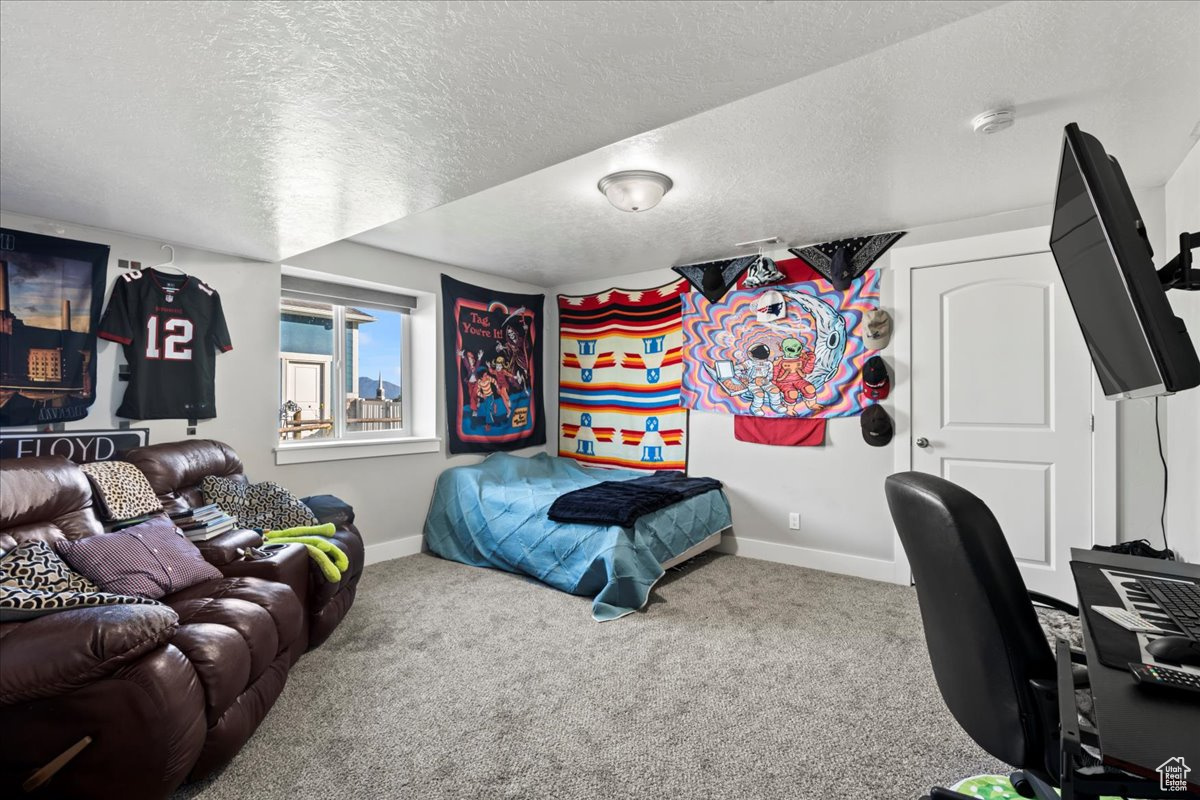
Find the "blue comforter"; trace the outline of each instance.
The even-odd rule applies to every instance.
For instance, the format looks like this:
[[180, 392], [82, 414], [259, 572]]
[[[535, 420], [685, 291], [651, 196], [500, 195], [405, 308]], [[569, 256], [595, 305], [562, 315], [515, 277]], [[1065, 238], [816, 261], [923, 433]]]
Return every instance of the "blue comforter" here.
[[730, 506], [722, 491], [716, 489], [641, 517], [633, 528], [552, 522], [546, 512], [559, 495], [604, 481], [639, 477], [645, 473], [626, 470], [585, 469], [572, 460], [540, 454], [527, 458], [497, 452], [478, 465], [451, 468], [439, 475], [423, 531], [428, 547], [439, 556], [474, 566], [496, 568], [533, 577], [565, 592], [593, 597], [593, 618], [599, 621], [613, 620], [645, 606], [651, 588], [663, 574], [661, 564], [731, 524]]

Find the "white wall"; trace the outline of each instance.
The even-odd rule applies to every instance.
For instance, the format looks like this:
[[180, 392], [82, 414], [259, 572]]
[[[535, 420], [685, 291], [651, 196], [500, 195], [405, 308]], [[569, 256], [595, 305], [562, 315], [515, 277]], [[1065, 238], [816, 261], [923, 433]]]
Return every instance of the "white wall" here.
[[[238, 451], [252, 480], [272, 480], [301, 495], [331, 492], [355, 506], [359, 526], [374, 558], [408, 552], [418, 543], [413, 539], [399, 546], [386, 544], [420, 534], [436, 476], [448, 466], [479, 461], [479, 456], [448, 456], [443, 452], [280, 466], [274, 462], [279, 400], [278, 371], [280, 265], [255, 261], [177, 246], [175, 264], [219, 291], [235, 349], [217, 357], [216, 395], [218, 417], [198, 424], [197, 437], [224, 440]], [[543, 288], [344, 241], [287, 260], [287, 264], [440, 295], [440, 274], [502, 290], [539, 293]], [[109, 286], [118, 278], [117, 259], [139, 260], [147, 267], [165, 259], [158, 242], [117, 233], [2, 212], [0, 222], [5, 227], [110, 245]], [[100, 340], [97, 363], [97, 399], [86, 419], [68, 424], [67, 429], [108, 428], [118, 425], [114, 413], [127, 385], [116, 380], [117, 364], [123, 362], [120, 345]], [[133, 425], [149, 428], [152, 444], [186, 438], [186, 420], [157, 420]], [[444, 435], [440, 324], [434, 341], [416, 341], [413, 346], [437, 348], [437, 434]], [[548, 321], [547, 372], [556, 373], [556, 322]], [[542, 448], [532, 448], [519, 453], [529, 454]]]
[[[1164, 413], [1166, 425], [1164, 432], [1170, 480], [1167, 514], [1168, 532], [1171, 546], [1190, 562], [1200, 562], [1200, 471], [1200, 387], [1166, 399]], [[1165, 187], [1165, 247], [1160, 250], [1158, 265], [1178, 252], [1177, 234], [1185, 231], [1193, 233], [1200, 231], [1200, 144], [1196, 144]], [[1200, 349], [1200, 293], [1171, 290], [1168, 296], [1176, 315], [1184, 319], [1194, 344]]]
[[[689, 473], [723, 480], [732, 505], [737, 552], [885, 580], [893, 579], [893, 528], [883, 493], [883, 480], [894, 471], [894, 447], [908, 445], [896, 438], [889, 447], [870, 447], [862, 439], [858, 417], [829, 419], [825, 447], [776, 447], [738, 442], [733, 437], [731, 415], [691, 412], [689, 436]], [[1157, 450], [1145, 446], [1153, 440], [1153, 402], [1148, 406], [1122, 403], [1118, 411], [1118, 516], [1118, 536], [1139, 539], [1157, 528], [1161, 497]], [[1048, 225], [1052, 211], [1049, 206], [914, 229], [894, 247], [912, 246]], [[555, 287], [550, 294], [582, 294], [610, 287], [645, 288], [663, 284], [676, 275], [668, 267], [623, 276]], [[1163, 224], [1163, 188], [1134, 191], [1157, 253], [1161, 251]], [[890, 253], [881, 259], [881, 307], [895, 312]], [[908, 375], [908, 365], [897, 364], [893, 348], [882, 352], [899, 375]], [[790, 531], [787, 525], [789, 511], [801, 514], [801, 531]], [[785, 249], [771, 254], [778, 260], [792, 257]], [[892, 401], [882, 403], [893, 414]]]
[[[221, 293], [235, 348], [218, 358], [217, 400], [219, 417], [199, 424], [198, 437], [224, 440], [238, 449], [253, 480], [274, 480], [302, 495], [326, 492], [341, 495], [359, 511], [359, 525], [376, 558], [410, 551], [419, 535], [436, 475], [449, 465], [477, 461], [478, 457], [440, 453], [282, 466], [275, 466], [273, 454], [278, 398], [277, 374], [279, 265], [179, 247], [175, 259], [182, 268], [214, 286]], [[745, 553], [885, 579], [891, 576], [892, 529], [881, 489], [884, 478], [893, 471], [893, 446], [874, 448], [862, 441], [857, 418], [830, 419], [824, 448], [782, 448], [736, 442], [728, 415], [693, 413], [690, 426], [690, 466], [693, 473], [713, 475], [725, 481], [734, 510], [735, 530]], [[676, 275], [666, 267], [624, 276], [545, 289], [344, 241], [289, 259], [287, 264], [437, 294], [440, 273], [503, 290], [546, 293], [547, 452], [557, 451], [557, 293], [583, 293], [614, 286], [641, 288], [662, 284]], [[1122, 538], [1156, 538], [1161, 500], [1161, 469], [1154, 444], [1152, 402], [1134, 401], [1119, 408], [1119, 530]], [[1169, 511], [1173, 546], [1200, 561], [1200, 493], [1193, 490], [1200, 480], [1199, 390], [1170, 398], [1165, 416], [1173, 489]], [[1159, 257], [1166, 253], [1164, 229], [1172, 238], [1185, 227], [1200, 228], [1200, 159], [1195, 148], [1167, 188], [1135, 192]], [[111, 244], [109, 283], [116, 279], [118, 257], [158, 263], [161, 243], [111, 232], [5, 213], [0, 222], [6, 227]], [[1048, 206], [913, 230], [900, 244], [908, 246], [1044, 225], [1050, 214]], [[101, 341], [97, 366], [98, 398], [88, 418], [67, 427], [116, 427], [114, 414], [125, 385], [114, 380], [121, 347]], [[1195, 339], [1200, 339], [1200, 295], [1171, 291], [1175, 312], [1187, 318]], [[153, 443], [186, 438], [184, 420], [147, 421]], [[437, 342], [437, 432], [444, 433], [440, 338]], [[890, 270], [882, 269], [881, 304], [890, 309], [893, 296]], [[787, 530], [787, 513], [801, 513], [801, 532]]]

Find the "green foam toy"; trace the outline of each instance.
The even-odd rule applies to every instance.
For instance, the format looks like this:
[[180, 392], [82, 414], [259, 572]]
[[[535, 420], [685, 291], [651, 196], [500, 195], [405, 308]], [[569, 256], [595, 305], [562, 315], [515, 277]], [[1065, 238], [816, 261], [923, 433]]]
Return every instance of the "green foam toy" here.
[[282, 544], [295, 543], [304, 545], [310, 557], [318, 565], [328, 582], [340, 582], [343, 572], [349, 568], [349, 561], [344, 552], [323, 536], [332, 536], [336, 527], [330, 523], [318, 526], [305, 526], [273, 531], [264, 531], [263, 538], [265, 542]]

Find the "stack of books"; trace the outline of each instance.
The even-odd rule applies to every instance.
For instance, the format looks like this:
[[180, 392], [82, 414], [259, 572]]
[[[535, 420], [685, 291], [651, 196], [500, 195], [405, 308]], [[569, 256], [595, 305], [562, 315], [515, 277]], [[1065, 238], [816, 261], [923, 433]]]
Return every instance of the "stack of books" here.
[[182, 531], [187, 538], [192, 541], [205, 541], [215, 537], [236, 527], [236, 520], [221, 510], [218, 505], [214, 503], [170, 515], [172, 520]]

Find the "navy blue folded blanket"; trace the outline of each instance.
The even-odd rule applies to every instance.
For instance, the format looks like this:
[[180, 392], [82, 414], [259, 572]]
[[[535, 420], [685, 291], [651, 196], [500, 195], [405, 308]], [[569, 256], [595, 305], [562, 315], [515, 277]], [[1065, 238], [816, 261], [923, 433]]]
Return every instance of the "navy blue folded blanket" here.
[[651, 513], [681, 501], [722, 487], [721, 481], [711, 478], [689, 478], [678, 472], [662, 470], [650, 475], [629, 480], [603, 482], [561, 495], [551, 505], [548, 514], [550, 520], [567, 523], [581, 523], [632, 527], [640, 516]]

